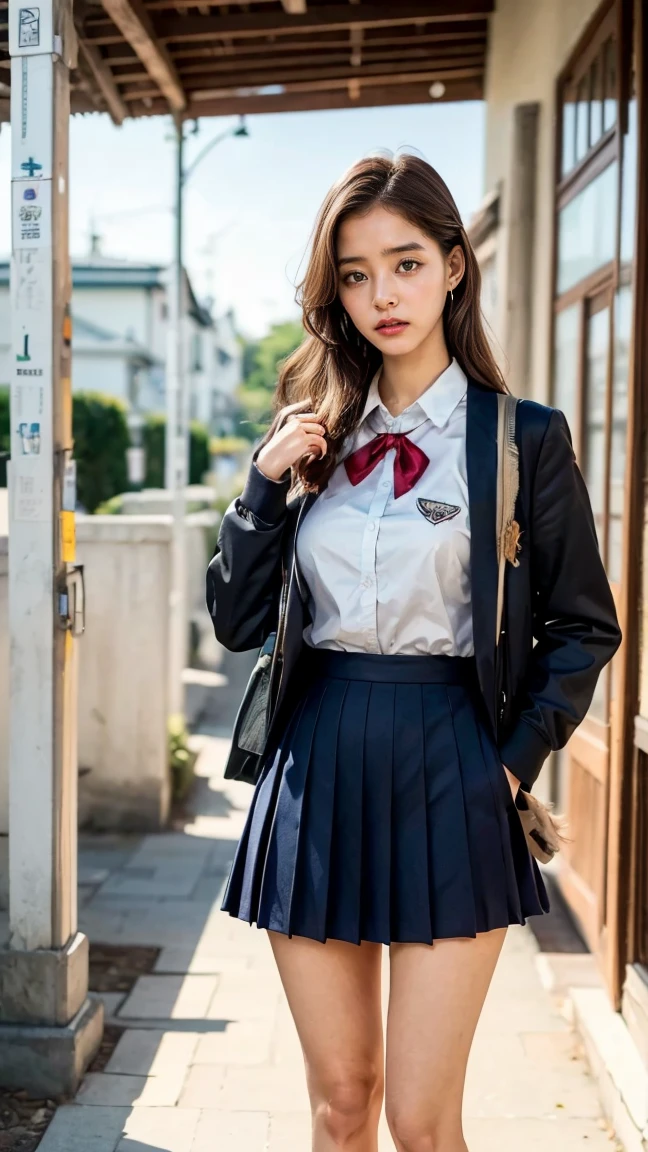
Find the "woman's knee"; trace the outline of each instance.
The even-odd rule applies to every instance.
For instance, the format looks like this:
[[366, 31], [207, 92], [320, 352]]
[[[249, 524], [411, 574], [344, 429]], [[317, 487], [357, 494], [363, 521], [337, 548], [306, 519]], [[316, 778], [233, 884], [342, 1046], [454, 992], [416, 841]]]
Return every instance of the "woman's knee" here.
[[342, 1069], [327, 1077], [312, 1091], [315, 1119], [319, 1120], [336, 1146], [342, 1147], [367, 1125], [370, 1120], [379, 1113], [383, 1092], [383, 1074], [378, 1068], [368, 1067], [364, 1071]]
[[430, 1116], [429, 1112], [418, 1114], [415, 1109], [398, 1106], [396, 1108], [387, 1106], [386, 1118], [389, 1129], [399, 1152], [459, 1152], [464, 1146], [460, 1117], [455, 1119]]

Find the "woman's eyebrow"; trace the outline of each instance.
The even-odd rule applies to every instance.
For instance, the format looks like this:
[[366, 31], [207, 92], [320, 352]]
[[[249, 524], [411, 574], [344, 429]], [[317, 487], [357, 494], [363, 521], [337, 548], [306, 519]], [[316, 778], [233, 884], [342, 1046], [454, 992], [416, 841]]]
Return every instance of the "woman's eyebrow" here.
[[[381, 256], [387, 256], [397, 254], [403, 252], [415, 250], [420, 251], [424, 251], [424, 245], [415, 241], [413, 242], [381, 250]], [[361, 256], [342, 257], [338, 262], [338, 267], [347, 263], [353, 263], [366, 262], [366, 258]]]

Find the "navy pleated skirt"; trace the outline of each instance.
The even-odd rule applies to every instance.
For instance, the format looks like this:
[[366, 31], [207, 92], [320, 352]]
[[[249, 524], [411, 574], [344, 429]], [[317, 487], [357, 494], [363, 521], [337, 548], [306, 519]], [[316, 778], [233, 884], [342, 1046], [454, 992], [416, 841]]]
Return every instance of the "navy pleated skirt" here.
[[473, 658], [350, 653], [305, 646], [268, 748], [224, 892], [222, 910], [260, 927], [323, 941], [330, 938], [352, 942], [432, 942], [441, 938], [468, 937], [548, 911], [550, 902], [536, 861], [530, 854], [505, 773], [483, 711]]

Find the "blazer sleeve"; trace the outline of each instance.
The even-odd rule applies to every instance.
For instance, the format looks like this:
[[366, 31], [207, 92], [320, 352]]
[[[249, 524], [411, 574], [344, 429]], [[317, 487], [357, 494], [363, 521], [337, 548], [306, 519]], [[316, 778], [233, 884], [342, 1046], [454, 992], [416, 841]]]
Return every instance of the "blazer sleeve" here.
[[516, 722], [499, 749], [502, 761], [529, 792], [550, 752], [564, 746], [589, 709], [599, 675], [619, 647], [622, 636], [608, 579], [600, 554], [591, 504], [585, 483], [576, 461], [567, 419], [559, 409], [552, 410], [538, 458], [531, 503], [531, 576], [534, 622], [533, 633], [536, 641], [530, 656]]
[[228, 507], [221, 523], [215, 553], [208, 566], [206, 578], [206, 600], [217, 640], [230, 651], [242, 651], [261, 646], [276, 627], [282, 579], [281, 562], [284, 535], [288, 516], [286, 499], [290, 484], [290, 470], [278, 481], [265, 477], [253, 458], [243, 491]]

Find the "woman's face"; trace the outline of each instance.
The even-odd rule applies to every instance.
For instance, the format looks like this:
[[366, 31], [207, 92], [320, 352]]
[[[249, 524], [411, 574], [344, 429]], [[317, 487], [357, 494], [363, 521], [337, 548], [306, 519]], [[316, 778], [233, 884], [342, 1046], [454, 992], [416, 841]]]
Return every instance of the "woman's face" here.
[[[445, 258], [439, 245], [398, 214], [377, 205], [366, 214], [349, 216], [340, 225], [337, 242], [338, 294], [342, 305], [361, 334], [384, 354], [397, 355], [411, 352], [429, 338], [441, 322], [448, 291], [460, 282], [464, 269], [464, 256], [459, 245]], [[380, 327], [381, 322], [395, 319], [404, 323], [391, 327]]]

